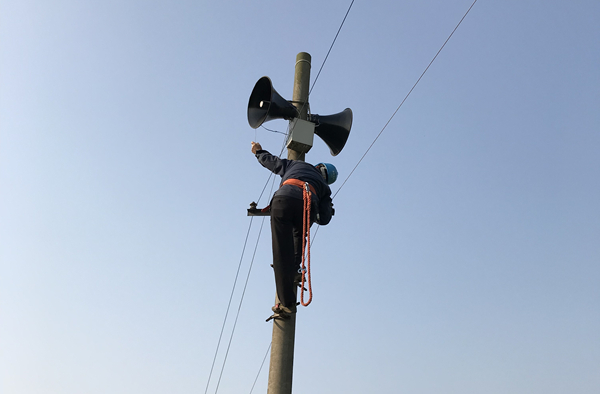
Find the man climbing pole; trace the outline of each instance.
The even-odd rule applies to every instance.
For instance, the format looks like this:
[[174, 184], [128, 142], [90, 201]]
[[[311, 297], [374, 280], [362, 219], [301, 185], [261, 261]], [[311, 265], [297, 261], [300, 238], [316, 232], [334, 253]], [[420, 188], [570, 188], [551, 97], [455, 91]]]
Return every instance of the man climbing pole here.
[[[285, 316], [296, 312], [296, 296], [294, 292], [302, 261], [304, 241], [306, 236], [305, 231], [310, 231], [310, 226], [314, 221], [321, 225], [328, 225], [334, 212], [329, 185], [337, 180], [337, 169], [330, 163], [320, 163], [315, 166], [302, 161], [282, 159], [262, 149], [260, 143], [252, 142], [251, 152], [257, 157], [260, 164], [282, 178], [280, 187], [275, 193], [270, 204], [272, 237], [273, 263], [277, 295], [279, 302], [272, 308], [273, 312]], [[305, 223], [305, 213], [308, 209], [310, 213], [309, 223]], [[305, 205], [306, 198], [310, 199]]]

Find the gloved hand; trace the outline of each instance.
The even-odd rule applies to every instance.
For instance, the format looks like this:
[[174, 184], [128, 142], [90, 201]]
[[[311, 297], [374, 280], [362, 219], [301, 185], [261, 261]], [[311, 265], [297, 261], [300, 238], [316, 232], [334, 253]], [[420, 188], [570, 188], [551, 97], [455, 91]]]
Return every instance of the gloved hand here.
[[257, 151], [262, 150], [260, 143], [257, 143], [253, 141], [251, 143], [252, 145], [251, 150], [253, 154], [256, 154]]

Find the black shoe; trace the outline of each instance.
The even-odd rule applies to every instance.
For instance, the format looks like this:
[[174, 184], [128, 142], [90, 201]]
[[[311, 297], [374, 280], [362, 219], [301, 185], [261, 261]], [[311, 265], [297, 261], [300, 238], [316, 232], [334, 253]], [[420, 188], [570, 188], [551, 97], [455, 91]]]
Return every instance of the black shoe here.
[[296, 313], [297, 309], [296, 310], [296, 305], [290, 308], [283, 305], [279, 303], [272, 307], [272, 311], [275, 313], [279, 314], [288, 315], [295, 313]]

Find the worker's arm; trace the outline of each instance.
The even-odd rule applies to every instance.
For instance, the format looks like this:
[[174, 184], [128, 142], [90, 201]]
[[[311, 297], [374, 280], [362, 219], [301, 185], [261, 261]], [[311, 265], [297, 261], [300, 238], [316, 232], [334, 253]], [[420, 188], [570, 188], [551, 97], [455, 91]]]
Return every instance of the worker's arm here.
[[282, 176], [286, 168], [288, 163], [288, 159], [281, 159], [278, 157], [271, 154], [267, 151], [262, 149], [261, 145], [258, 143], [252, 142], [252, 153], [254, 153], [260, 164], [274, 173]]
[[330, 221], [332, 217], [333, 213], [333, 206], [332, 201], [330, 195], [331, 193], [329, 189], [329, 193], [326, 195], [321, 197], [319, 201], [319, 213], [317, 223], [320, 225], [327, 225]]

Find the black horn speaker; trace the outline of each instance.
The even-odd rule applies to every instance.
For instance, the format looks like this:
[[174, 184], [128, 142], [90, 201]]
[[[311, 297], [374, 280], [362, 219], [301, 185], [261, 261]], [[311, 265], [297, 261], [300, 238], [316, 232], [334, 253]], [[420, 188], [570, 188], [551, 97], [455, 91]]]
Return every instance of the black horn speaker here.
[[347, 108], [343, 111], [336, 114], [324, 116], [314, 114], [309, 116], [309, 120], [315, 124], [315, 134], [319, 136], [327, 145], [330, 149], [331, 155], [336, 156], [341, 152], [349, 136], [352, 124], [353, 116], [351, 108]]
[[248, 106], [248, 121], [250, 126], [255, 129], [259, 127], [265, 122], [275, 119], [283, 119], [290, 120], [298, 116], [298, 111], [292, 104], [281, 97], [273, 87], [270, 78], [265, 76], [259, 79], [254, 88], [250, 96]]

